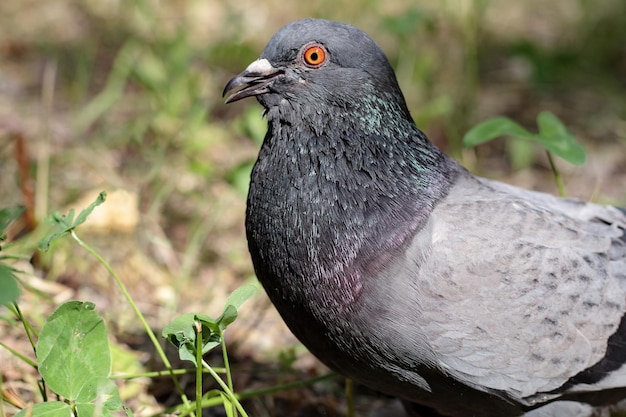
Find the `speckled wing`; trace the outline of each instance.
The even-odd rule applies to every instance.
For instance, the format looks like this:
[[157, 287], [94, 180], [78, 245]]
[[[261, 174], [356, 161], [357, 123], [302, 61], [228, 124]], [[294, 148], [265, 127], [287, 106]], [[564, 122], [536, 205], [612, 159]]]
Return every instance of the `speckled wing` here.
[[442, 371], [481, 390], [498, 391], [520, 403], [531, 405], [557, 397], [564, 392], [591, 391], [599, 387], [626, 386], [626, 371], [620, 370], [625, 354], [616, 352], [626, 338], [626, 324], [622, 323], [626, 308], [626, 216], [619, 209], [558, 198], [468, 176], [460, 180], [445, 200], [435, 208], [428, 227], [429, 247], [424, 249], [424, 235], [415, 244], [423, 247], [408, 249], [421, 254], [415, 264], [420, 303], [422, 330], [429, 341]]

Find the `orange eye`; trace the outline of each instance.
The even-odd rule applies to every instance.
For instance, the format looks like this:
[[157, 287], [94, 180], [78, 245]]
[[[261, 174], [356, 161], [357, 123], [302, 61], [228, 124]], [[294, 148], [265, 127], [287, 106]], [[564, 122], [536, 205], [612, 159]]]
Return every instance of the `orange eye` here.
[[322, 65], [326, 60], [326, 52], [325, 48], [321, 45], [317, 44], [313, 44], [305, 49], [303, 54], [303, 58], [306, 64], [312, 67], [316, 68]]

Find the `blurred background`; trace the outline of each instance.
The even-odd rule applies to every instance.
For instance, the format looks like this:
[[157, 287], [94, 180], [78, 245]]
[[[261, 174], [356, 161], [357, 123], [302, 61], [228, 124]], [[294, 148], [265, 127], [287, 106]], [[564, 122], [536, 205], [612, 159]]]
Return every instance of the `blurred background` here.
[[[12, 249], [28, 259], [15, 262], [24, 288], [19, 304], [25, 316], [39, 327], [59, 303], [72, 299], [93, 301], [106, 320], [114, 353], [114, 371], [135, 372], [161, 368], [132, 311], [104, 269], [70, 238], [56, 243], [48, 253], [37, 252], [36, 245], [49, 226], [44, 219], [52, 210], [84, 209], [104, 189], [109, 197], [77, 231], [113, 265], [157, 333], [175, 316], [191, 311], [217, 315], [230, 291], [254, 277], [246, 246], [243, 222], [249, 173], [266, 130], [260, 107], [253, 99], [226, 106], [220, 94], [226, 82], [259, 56], [270, 36], [286, 22], [308, 16], [345, 21], [366, 30], [388, 54], [417, 125], [439, 146], [477, 174], [552, 193], [557, 191], [544, 150], [521, 140], [499, 140], [470, 150], [462, 147], [462, 137], [469, 128], [490, 117], [506, 115], [534, 132], [538, 113], [547, 109], [557, 115], [587, 149], [587, 163], [579, 168], [557, 159], [569, 196], [610, 204], [626, 204], [626, 3], [622, 0], [440, 0], [388, 1], [358, 0], [313, 0], [287, 3], [282, 0], [55, 0], [5, 0], [0, 2], [0, 208], [25, 204], [27, 212], [9, 231], [8, 240], [17, 243]], [[240, 310], [240, 317], [227, 334], [237, 390], [260, 388], [322, 374], [327, 371], [290, 335], [262, 292]], [[251, 415], [345, 416], [343, 382], [339, 378], [307, 388], [258, 398], [245, 403]], [[158, 414], [173, 402], [171, 380], [146, 378], [120, 384], [125, 403], [139, 416]], [[0, 347], [2, 389], [24, 404], [38, 400], [34, 370]], [[396, 402], [357, 387], [357, 416], [391, 415]], [[31, 357], [29, 341], [5, 309], [1, 309], [0, 341]], [[223, 408], [207, 409], [205, 415], [223, 415]]]

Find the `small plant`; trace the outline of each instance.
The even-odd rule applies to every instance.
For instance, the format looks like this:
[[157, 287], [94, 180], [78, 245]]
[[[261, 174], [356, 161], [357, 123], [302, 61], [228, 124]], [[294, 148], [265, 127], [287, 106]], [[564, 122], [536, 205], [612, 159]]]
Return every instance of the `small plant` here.
[[38, 403], [19, 412], [16, 417], [33, 416], [65, 417], [69, 415], [80, 416], [112, 416], [123, 408], [117, 387], [110, 378], [111, 366], [111, 356], [106, 331], [103, 320], [95, 310], [95, 305], [89, 302], [71, 301], [60, 305], [46, 321], [39, 334], [35, 350], [37, 361], [36, 367], [42, 378], [42, 396], [47, 399], [45, 386], [66, 401], [47, 401]]
[[[22, 314], [16, 302], [19, 293], [17, 277], [9, 266], [0, 263], [0, 284], [3, 295], [2, 301], [24, 325], [35, 352], [36, 362], [2, 344], [11, 353], [39, 371], [41, 377], [40, 390], [43, 401], [23, 409], [16, 416], [97, 416], [107, 417], [123, 410], [127, 415], [132, 415], [131, 411], [123, 406], [116, 386], [111, 377], [111, 355], [105, 325], [92, 302], [72, 301], [60, 305], [46, 321], [40, 332], [36, 331]], [[202, 369], [206, 369], [221, 385], [224, 391], [210, 391], [206, 397], [220, 396], [229, 416], [239, 413], [243, 416], [247, 415], [233, 392], [233, 387], [223, 334], [225, 330], [237, 317], [237, 310], [243, 302], [255, 294], [256, 286], [245, 285], [231, 294], [220, 317], [212, 319], [202, 314], [186, 314], [177, 318], [163, 331], [163, 335], [178, 347], [181, 359], [192, 360], [197, 366], [198, 381], [195, 412], [199, 416], [203, 407], [202, 382]], [[105, 201], [106, 195], [103, 191], [90, 205], [76, 216], [73, 209], [66, 216], [55, 212], [49, 217], [55, 229], [42, 239], [39, 246], [40, 250], [47, 251], [53, 241], [69, 234], [109, 271], [132, 307], [153, 343], [183, 400], [183, 414], [193, 414], [194, 408], [185, 396], [175, 376], [179, 371], [173, 369], [157, 339], [119, 277], [106, 261], [92, 248], [78, 237], [75, 229], [84, 222], [96, 207]], [[202, 355], [219, 345], [223, 348], [226, 375], [228, 383], [224, 383], [215, 370], [202, 359]], [[18, 209], [5, 209], [0, 212], [1, 231], [22, 212]], [[49, 390], [56, 394], [57, 401], [49, 401]], [[145, 375], [132, 375], [136, 378]]]
[[548, 159], [561, 196], [566, 196], [564, 184], [561, 176], [554, 162], [552, 155], [556, 155], [575, 165], [580, 165], [584, 164], [586, 157], [585, 149], [573, 136], [556, 116], [550, 112], [542, 112], [537, 116], [538, 133], [532, 133], [507, 117], [495, 117], [479, 124], [466, 133], [463, 139], [464, 145], [470, 147], [476, 146], [502, 136], [507, 136], [541, 144], [546, 150]]
[[[182, 314], [164, 328], [162, 335], [172, 343], [178, 350], [180, 359], [192, 362], [196, 367], [196, 414], [200, 416], [202, 408], [202, 378], [203, 368], [207, 370], [224, 391], [215, 390], [209, 391], [204, 398], [220, 397], [224, 403], [228, 416], [237, 415], [237, 411], [243, 416], [247, 417], [247, 414], [239, 402], [233, 391], [232, 377], [228, 359], [225, 341], [223, 334], [226, 329], [237, 317], [237, 310], [244, 302], [256, 293], [256, 287], [252, 285], [245, 285], [234, 291], [229, 297], [222, 313], [217, 319], [213, 319], [203, 314], [195, 313]], [[203, 355], [221, 344], [227, 380], [227, 385], [212, 367], [202, 359]]]
[[[181, 399], [181, 404], [172, 407], [165, 412], [199, 417], [205, 407], [224, 406], [227, 416], [248, 416], [239, 400], [246, 398], [252, 398], [310, 385], [335, 376], [328, 374], [293, 383], [235, 393], [224, 336], [225, 330], [236, 320], [240, 306], [257, 292], [257, 285], [242, 285], [229, 296], [220, 316], [215, 319], [201, 313], [190, 313], [179, 316], [163, 329], [162, 335], [177, 348], [181, 359], [195, 364], [196, 386], [195, 402], [189, 401], [178, 380], [178, 375], [189, 372], [185, 369], [173, 369], [160, 343], [118, 275], [96, 250], [79, 238], [75, 229], [85, 222], [94, 209], [105, 201], [106, 195], [103, 191], [88, 207], [76, 215], [73, 209], [66, 216], [55, 212], [49, 217], [54, 229], [40, 241], [39, 249], [46, 252], [55, 240], [69, 235], [99, 261], [111, 275], [131, 306], [153, 344], [165, 368], [161, 371], [140, 373], [129, 375], [111, 375], [112, 359], [105, 323], [96, 310], [94, 303], [87, 301], [69, 301], [59, 306], [46, 320], [39, 332], [22, 313], [17, 302], [19, 291], [19, 277], [11, 267], [3, 263], [4, 258], [0, 256], [0, 288], [3, 303], [22, 324], [35, 354], [35, 361], [1, 342], [0, 346], [36, 370], [40, 374], [39, 389], [42, 401], [24, 408], [15, 416], [82, 417], [103, 417], [122, 415], [132, 416], [133, 412], [123, 405], [115, 380], [170, 375]], [[0, 210], [0, 238], [8, 225], [22, 213], [20, 208]], [[224, 367], [219, 368], [209, 365], [202, 356], [218, 346], [222, 348]], [[210, 374], [221, 388], [203, 392], [202, 377], [204, 373]], [[0, 415], [3, 415], [0, 402]], [[3, 396], [2, 400], [11, 402]]]
[[[16, 302], [20, 293], [15, 274], [16, 271], [4, 262], [10, 256], [4, 255], [0, 251], [0, 305]], [[0, 210], [0, 244], [6, 239], [6, 232], [5, 232], [9, 225], [20, 217], [25, 210], [21, 207], [12, 207], [10, 208], [5, 208]], [[0, 250], [3, 249], [1, 245]]]

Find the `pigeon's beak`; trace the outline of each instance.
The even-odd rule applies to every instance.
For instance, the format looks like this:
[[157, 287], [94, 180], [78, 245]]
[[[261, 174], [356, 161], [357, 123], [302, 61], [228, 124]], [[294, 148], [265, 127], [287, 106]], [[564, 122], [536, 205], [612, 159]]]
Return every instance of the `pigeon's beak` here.
[[269, 92], [269, 87], [277, 75], [284, 73], [282, 69], [273, 67], [267, 59], [258, 59], [250, 64], [244, 71], [230, 80], [225, 87], [222, 96], [224, 97], [233, 90], [239, 87], [243, 86], [245, 87], [232, 94], [226, 99], [225, 103], [231, 103], [247, 97], [263, 94]]

